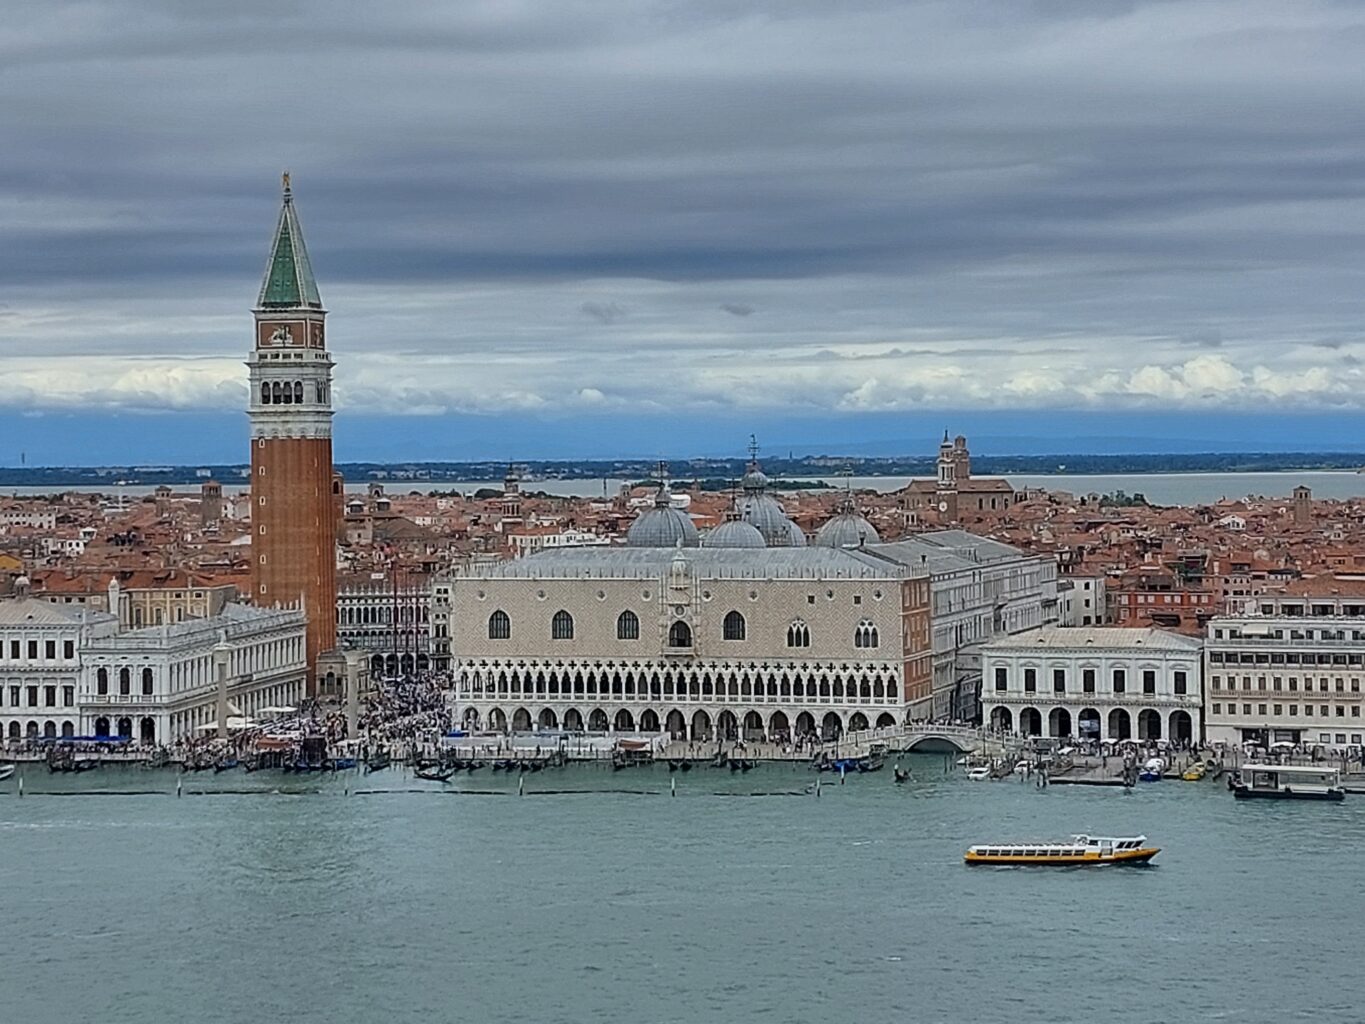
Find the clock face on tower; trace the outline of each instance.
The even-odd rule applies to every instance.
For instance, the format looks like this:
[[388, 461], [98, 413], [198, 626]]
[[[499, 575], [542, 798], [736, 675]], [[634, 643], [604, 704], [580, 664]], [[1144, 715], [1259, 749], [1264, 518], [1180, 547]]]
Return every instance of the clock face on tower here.
[[937, 509], [941, 512], [946, 512], [948, 509], [948, 501], [940, 501]]

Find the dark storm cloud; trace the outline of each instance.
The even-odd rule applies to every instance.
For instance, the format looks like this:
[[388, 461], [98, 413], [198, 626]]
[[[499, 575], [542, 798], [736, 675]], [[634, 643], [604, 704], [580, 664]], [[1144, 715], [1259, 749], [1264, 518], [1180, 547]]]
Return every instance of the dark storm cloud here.
[[[357, 5], [328, 2], [168, 2], [44, 4], [9, 12], [0, 44], [0, 299], [0, 358], [31, 405], [121, 393], [155, 405], [157, 392], [127, 359], [218, 358], [176, 378], [182, 400], [226, 402], [274, 215], [277, 173], [291, 168], [314, 263], [333, 309], [340, 395], [380, 407], [512, 407], [639, 400], [664, 376], [678, 405], [807, 402], [861, 410], [966, 399], [1025, 406], [1107, 403], [1330, 403], [1365, 393], [1347, 373], [1314, 360], [1362, 321], [1365, 220], [1365, 9], [1328, 2], [1087, 3], [721, 2], [575, 0]], [[43, 354], [109, 359], [84, 389], [36, 360]], [[426, 361], [409, 381], [395, 358]]]

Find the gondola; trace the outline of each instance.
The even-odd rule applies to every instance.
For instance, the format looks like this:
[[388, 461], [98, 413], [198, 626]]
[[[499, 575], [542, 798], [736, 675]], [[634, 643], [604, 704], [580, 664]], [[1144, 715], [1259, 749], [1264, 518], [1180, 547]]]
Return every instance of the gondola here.
[[451, 779], [456, 771], [454, 766], [420, 768], [414, 769], [414, 776], [420, 779], [445, 783]]
[[348, 770], [356, 768], [358, 764], [358, 760], [355, 756], [336, 757], [331, 762], [333, 770], [339, 771], [342, 770]]
[[220, 758], [213, 766], [214, 774], [233, 769], [239, 766], [239, 760], [234, 757], [228, 757], [226, 758]]
[[373, 755], [365, 762], [365, 769], [367, 774], [373, 772], [386, 769], [391, 766], [391, 757], [386, 753], [378, 753]]
[[477, 771], [485, 766], [483, 762], [479, 761], [468, 761], [465, 765], [469, 772]]
[[668, 764], [670, 773], [678, 771], [680, 767], [680, 762], [669, 758]]
[[896, 767], [894, 770], [894, 779], [897, 784], [902, 784], [908, 781], [910, 777], [910, 773], [906, 770]]

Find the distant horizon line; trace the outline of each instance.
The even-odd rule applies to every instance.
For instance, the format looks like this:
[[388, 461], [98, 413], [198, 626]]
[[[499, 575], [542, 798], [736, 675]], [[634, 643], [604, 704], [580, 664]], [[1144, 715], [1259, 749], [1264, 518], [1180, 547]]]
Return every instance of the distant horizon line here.
[[[1091, 451], [1069, 451], [1030, 453], [1004, 453], [972, 452], [975, 462], [1038, 462], [1073, 459], [1119, 462], [1137, 459], [1169, 459], [1183, 461], [1218, 458], [1291, 460], [1297, 458], [1348, 461], [1365, 469], [1365, 453], [1348, 449], [1304, 449], [1298, 450], [1239, 450], [1099, 452]], [[575, 458], [563, 457], [472, 458], [462, 459], [365, 459], [333, 460], [333, 466], [392, 468], [477, 467], [600, 465], [618, 463], [651, 468], [661, 462], [671, 465], [695, 463], [728, 464], [748, 462], [746, 455], [635, 456], [617, 455]], [[201, 461], [164, 461], [133, 463], [0, 463], [0, 472], [104, 471], [161, 472], [181, 470], [197, 471], [216, 468], [237, 469], [248, 467], [250, 462]], [[933, 464], [938, 454], [909, 453], [889, 455], [861, 455], [834, 453], [780, 455], [771, 453], [759, 457], [759, 463], [798, 463], [846, 461], [855, 464], [880, 464], [908, 462]], [[1327, 471], [1338, 467], [1319, 467]]]

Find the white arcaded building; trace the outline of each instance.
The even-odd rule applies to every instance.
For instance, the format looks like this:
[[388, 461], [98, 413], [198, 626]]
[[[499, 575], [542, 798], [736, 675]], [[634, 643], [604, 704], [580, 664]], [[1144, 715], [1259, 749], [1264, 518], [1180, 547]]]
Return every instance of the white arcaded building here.
[[296, 609], [261, 609], [230, 603], [217, 616], [90, 636], [81, 656], [78, 698], [81, 735], [128, 737], [142, 744], [166, 744], [202, 736], [204, 727], [216, 721], [218, 689], [214, 658], [215, 648], [225, 644], [228, 654], [227, 685], [230, 716], [249, 718], [265, 707], [296, 706], [306, 693], [305, 613]]
[[10, 743], [30, 739], [79, 736], [78, 691], [83, 653], [92, 639], [112, 635], [118, 628], [117, 616], [80, 606], [57, 605], [23, 595], [0, 601], [0, 735]]
[[928, 697], [932, 666], [928, 630], [929, 576], [862, 551], [819, 547], [696, 547], [692, 534], [678, 533], [674, 545], [552, 550], [450, 578], [449, 616], [457, 714], [466, 727], [483, 729], [659, 732], [686, 739], [825, 735], [901, 724], [912, 705]]
[[1201, 664], [1203, 643], [1198, 639], [1152, 628], [1047, 627], [992, 641], [982, 648], [984, 722], [996, 731], [1082, 740], [1167, 739], [1180, 743], [1201, 738], [1202, 718]]

